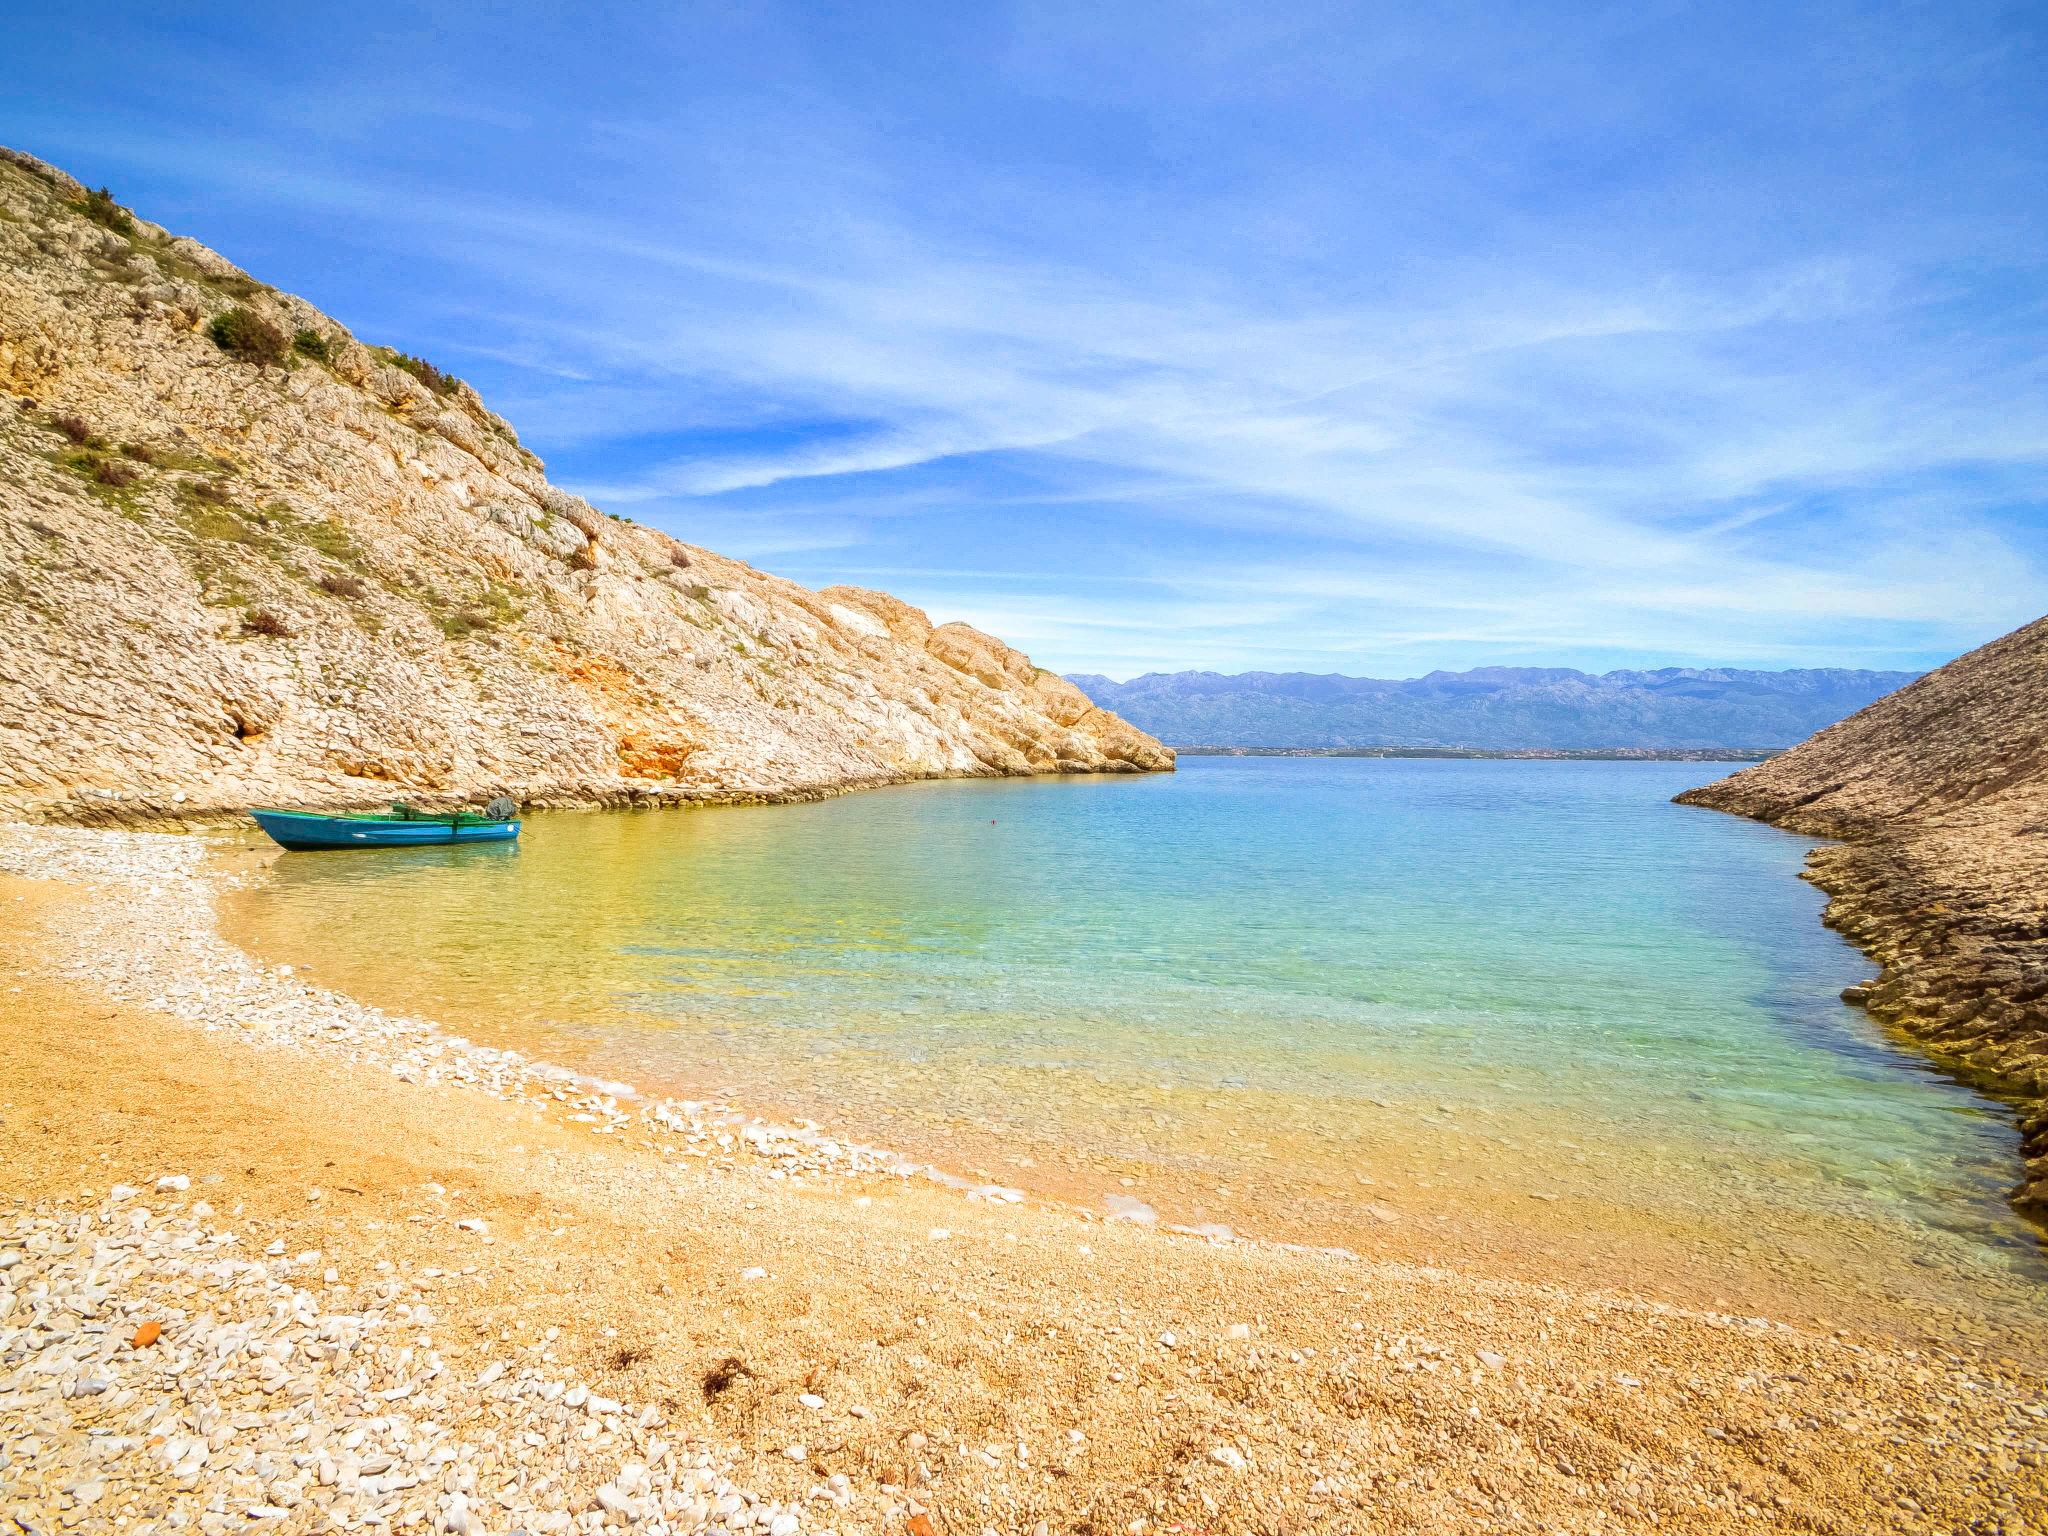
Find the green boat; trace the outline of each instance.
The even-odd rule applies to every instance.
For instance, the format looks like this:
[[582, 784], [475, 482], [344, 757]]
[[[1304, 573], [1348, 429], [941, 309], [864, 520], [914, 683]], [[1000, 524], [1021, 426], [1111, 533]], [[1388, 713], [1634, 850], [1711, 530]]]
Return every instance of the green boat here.
[[396, 801], [388, 812], [331, 814], [255, 808], [249, 814], [275, 842], [292, 851], [433, 846], [461, 843], [510, 841], [517, 837], [520, 829], [515, 803], [505, 796], [491, 802], [482, 814], [467, 812], [433, 814]]

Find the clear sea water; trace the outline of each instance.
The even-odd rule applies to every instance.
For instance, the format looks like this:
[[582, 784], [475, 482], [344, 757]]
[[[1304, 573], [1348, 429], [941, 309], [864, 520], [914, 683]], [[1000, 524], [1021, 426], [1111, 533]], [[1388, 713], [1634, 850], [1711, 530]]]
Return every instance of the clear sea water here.
[[776, 808], [532, 815], [517, 847], [326, 855], [243, 854], [253, 877], [229, 905], [229, 934], [268, 959], [306, 964], [330, 984], [629, 1082], [733, 1099], [1096, 1209], [1525, 1276], [1639, 1287], [1740, 1310], [2012, 1341], [2048, 1322], [2048, 1270], [2037, 1235], [2009, 1212], [2017, 1143], [2006, 1113], [1944, 1077], [1836, 998], [1869, 965], [1820, 923], [1821, 896], [1797, 877], [1809, 841], [1669, 799], [1720, 770], [1699, 764], [1188, 758], [1174, 776], [938, 783]]

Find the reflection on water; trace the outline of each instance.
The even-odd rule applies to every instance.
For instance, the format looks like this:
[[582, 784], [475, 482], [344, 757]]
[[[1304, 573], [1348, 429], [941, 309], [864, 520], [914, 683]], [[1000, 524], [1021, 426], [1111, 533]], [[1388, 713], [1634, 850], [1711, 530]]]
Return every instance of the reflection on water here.
[[271, 958], [311, 963], [332, 984], [629, 1079], [733, 1094], [998, 1177], [1091, 1201], [1144, 1198], [1171, 1218], [1426, 1256], [1487, 1256], [1504, 1268], [1627, 1280], [1648, 1267], [1705, 1295], [1815, 1296], [1948, 1328], [2041, 1320], [2041, 1251], [2002, 1198], [2015, 1176], [2014, 1137], [2003, 1115], [1887, 1043], [1835, 994], [1868, 966], [1818, 923], [1820, 897], [1796, 877], [1806, 843], [1767, 828], [1667, 802], [1712, 771], [1684, 764], [1190, 759], [1176, 776], [931, 785], [788, 808], [531, 816], [519, 846], [275, 858], [230, 906], [230, 934]]

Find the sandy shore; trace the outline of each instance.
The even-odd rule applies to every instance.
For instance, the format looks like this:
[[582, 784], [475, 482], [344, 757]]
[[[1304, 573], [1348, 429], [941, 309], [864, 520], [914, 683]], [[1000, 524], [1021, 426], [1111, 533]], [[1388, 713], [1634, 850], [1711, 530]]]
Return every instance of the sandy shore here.
[[1183, 1236], [934, 1183], [892, 1157], [708, 1107], [609, 1095], [513, 1054], [476, 1047], [256, 966], [216, 935], [199, 848], [188, 838], [10, 827], [0, 847], [0, 1530], [385, 1530], [721, 1529], [790, 1532], [1939, 1531], [2031, 1531], [2048, 1522], [2048, 1384], [2032, 1366], [1681, 1308], [1653, 1297], [1597, 1294], [1378, 1260]]

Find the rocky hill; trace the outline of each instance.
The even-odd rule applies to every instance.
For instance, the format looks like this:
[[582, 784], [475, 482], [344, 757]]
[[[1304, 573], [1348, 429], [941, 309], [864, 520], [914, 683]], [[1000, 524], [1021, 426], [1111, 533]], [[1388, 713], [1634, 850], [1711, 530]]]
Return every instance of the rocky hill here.
[[1827, 919], [1883, 965], [1872, 986], [1852, 993], [1875, 1017], [1917, 1038], [1940, 1060], [2019, 1105], [2028, 1166], [2018, 1202], [2038, 1219], [2048, 1220], [2048, 619], [2043, 619], [1966, 655], [1768, 762], [1680, 797], [1683, 801], [1747, 815], [1798, 831], [1845, 841], [1814, 853], [1809, 874], [1832, 896]]
[[422, 360], [363, 343], [307, 302], [268, 287], [194, 241], [168, 233], [30, 156], [0, 150], [0, 811], [61, 818], [202, 814], [258, 803], [374, 803], [401, 793], [431, 802], [509, 792], [534, 803], [809, 795], [857, 785], [940, 776], [1170, 769], [1173, 754], [998, 640], [865, 589], [809, 590], [599, 511], [548, 483], [541, 463], [469, 387]]
[[1771, 671], [1677, 668], [1592, 675], [1572, 669], [1488, 667], [1401, 680], [1295, 673], [1154, 673], [1121, 684], [1095, 674], [1070, 677], [1095, 701], [1174, 745], [1276, 748], [1448, 747], [1483, 750], [1562, 749], [1722, 750], [1785, 747], [1912, 680], [1914, 673], [1839, 669]]

